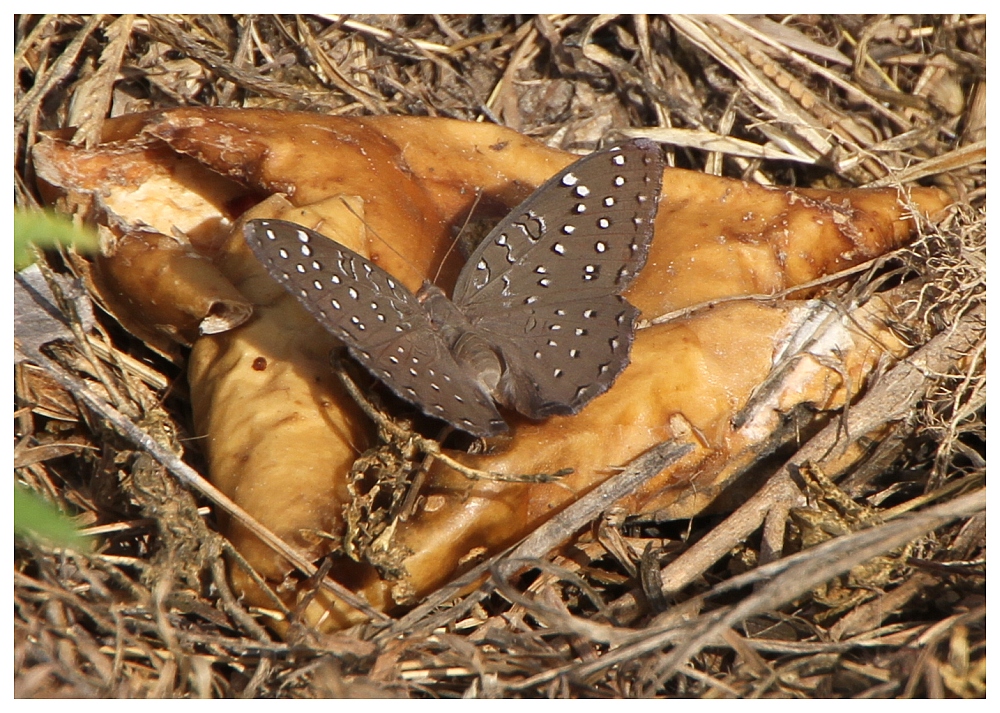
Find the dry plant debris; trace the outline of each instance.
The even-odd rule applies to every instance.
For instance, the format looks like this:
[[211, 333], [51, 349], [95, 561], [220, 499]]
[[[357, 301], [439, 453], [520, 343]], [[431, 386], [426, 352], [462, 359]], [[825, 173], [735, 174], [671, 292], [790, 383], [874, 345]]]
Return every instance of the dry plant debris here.
[[[307, 625], [318, 601], [350, 597], [330, 580], [332, 562], [283, 553], [300, 573], [277, 597], [250, 606], [232, 591], [219, 554], [229, 552], [230, 576], [257, 577], [218, 529], [220, 514], [240, 512], [196, 473], [207, 465], [187, 435], [189, 398], [176, 365], [184, 353], [174, 344], [225, 331], [246, 317], [245, 295], [223, 290], [142, 325], [111, 297], [103, 274], [73, 253], [60, 258], [139, 339], [131, 338], [103, 313], [96, 331], [75, 325], [72, 338], [34, 352], [16, 368], [15, 471], [18, 479], [58, 504], [99, 539], [92, 553], [72, 553], [18, 540], [15, 556], [15, 682], [17, 695], [226, 696], [472, 695], [479, 696], [983, 696], [985, 686], [985, 17], [788, 17], [388, 16], [52, 16], [17, 16], [15, 59], [16, 202], [30, 207], [53, 198], [35, 191], [47, 168], [37, 159], [42, 131], [71, 127], [76, 154], [101, 160], [100, 142], [137, 132], [147, 118], [105, 119], [184, 105], [302, 109], [333, 116], [418, 115], [496, 122], [564, 149], [589, 150], [612, 130], [669, 141], [674, 165], [774, 186], [912, 186], [934, 183], [956, 202], [947, 218], [933, 225], [915, 214], [918, 241], [849, 272], [837, 292], [811, 282], [858, 259], [736, 292], [691, 275], [708, 294], [639, 305], [652, 322], [645, 335], [672, 330], [678, 315], [792, 311], [768, 292], [799, 299], [803, 285], [829, 298], [810, 318], [845, 323], [880, 344], [895, 342], [908, 359], [877, 361], [873, 385], [817, 432], [794, 429], [718, 469], [713, 515], [642, 497], [625, 501], [599, 492], [555, 535], [536, 529], [536, 545], [487, 557], [452, 583], [407, 584], [417, 609], [379, 614], [343, 633], [322, 633]], [[281, 186], [238, 173], [245, 160], [161, 152], [142, 179], [125, 176], [129, 148], [103, 165], [108, 188], [98, 196], [70, 192], [64, 204], [99, 215], [134, 215], [121, 185], [146, 185], [151, 196], [171, 188], [171, 175], [198, 185], [197, 163], [230, 163], [236, 180], [167, 195], [201, 202], [164, 213], [160, 235], [137, 235], [111, 220], [104, 237], [160, 243], [194, 285], [216, 284], [219, 224], [178, 222], [177, 214], [235, 216]], [[825, 392], [829, 408], [864, 386], [836, 346], [813, 367], [839, 374], [842, 387]], [[744, 428], [783, 395], [775, 369], [732, 423]], [[537, 148], [544, 163], [515, 190], [525, 191], [569, 159]], [[321, 187], [312, 198], [296, 193], [295, 206], [337, 212]], [[670, 460], [634, 465], [640, 493]], [[120, 282], [149, 287], [163, 264], [152, 262]], [[283, 619], [284, 640], [267, 630], [268, 616]], [[840, 209], [807, 192], [835, 221]], [[422, 477], [450, 479], [436, 467]], [[688, 431], [703, 450], [706, 435]], [[403, 443], [397, 460], [413, 459]]]

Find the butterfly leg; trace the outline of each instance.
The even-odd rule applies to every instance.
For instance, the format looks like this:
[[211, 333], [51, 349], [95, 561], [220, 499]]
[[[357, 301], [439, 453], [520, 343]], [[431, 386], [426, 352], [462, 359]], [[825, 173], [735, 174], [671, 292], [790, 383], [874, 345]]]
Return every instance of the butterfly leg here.
[[334, 356], [335, 372], [347, 391], [367, 416], [375, 422], [383, 440], [409, 444], [418, 449], [426, 455], [439, 460], [447, 466], [471, 480], [489, 480], [505, 482], [530, 483], [554, 482], [573, 471], [565, 468], [553, 474], [521, 474], [511, 475], [475, 469], [461, 463], [444, 453], [438, 441], [421, 436], [407, 426], [399, 425], [375, 407], [351, 377], [340, 357]]

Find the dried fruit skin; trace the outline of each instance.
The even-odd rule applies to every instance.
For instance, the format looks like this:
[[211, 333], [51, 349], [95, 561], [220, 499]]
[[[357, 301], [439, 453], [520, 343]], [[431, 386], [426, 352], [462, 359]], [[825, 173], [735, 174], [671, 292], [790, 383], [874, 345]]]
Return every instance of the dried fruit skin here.
[[[403, 554], [404, 574], [396, 581], [383, 581], [373, 569], [352, 565], [338, 575], [383, 609], [412, 602], [484, 554], [517, 540], [553, 512], [608, 477], [613, 470], [671, 435], [698, 443], [697, 451], [650, 483], [627, 503], [634, 512], [690, 513], [756, 451], [777, 415], [737, 432], [730, 421], [769, 372], [776, 347], [794, 319], [798, 304], [746, 302], [721, 306], [637, 333], [630, 365], [611, 389], [574, 416], [515, 422], [510, 449], [495, 456], [461, 457], [476, 467], [507, 473], [545, 472], [572, 466], [576, 471], [559, 485], [474, 484], [438, 465], [431, 473], [422, 505], [411, 519], [399, 523], [391, 545]], [[573, 158], [498, 127], [444, 120], [392, 117], [353, 119], [261, 111], [181, 109], [132, 120], [129, 129], [194, 159], [207, 174], [246, 184], [246, 196], [285, 192], [291, 204], [271, 198], [249, 216], [283, 218], [323, 232], [373, 260], [413, 290], [434, 273], [480, 188], [488, 205], [513, 205]], [[317, 533], [341, 533], [348, 467], [371, 442], [371, 428], [335, 382], [326, 359], [333, 340], [264, 274], [245, 250], [236, 224], [237, 237], [205, 239], [217, 249], [216, 267], [255, 307], [255, 319], [237, 331], [198, 339], [190, 361], [190, 381], [198, 429], [204, 437], [212, 478], [228, 494], [277, 533], [319, 557], [336, 544]], [[907, 241], [913, 229], [894, 189], [833, 191], [775, 189], [668, 168], [649, 262], [625, 295], [649, 319], [715, 298], [772, 293], [867, 260]], [[791, 382], [772, 414], [801, 402], [832, 409], [849, 396], [837, 371], [818, 369]], [[881, 353], [869, 339], [846, 335], [844, 358], [853, 395]], [[244, 532], [229, 534], [251, 561], [272, 580], [281, 581], [291, 569]], [[939, 191], [913, 188], [909, 199], [924, 212], [934, 213], [948, 202]], [[347, 608], [338, 608], [323, 626], [334, 629], [358, 618]], [[447, 290], [462, 263], [453, 252], [439, 281]], [[322, 599], [315, 600], [307, 616], [321, 617]], [[126, 224], [142, 218], [137, 212], [117, 217]], [[144, 155], [156, 165], [162, 146]], [[877, 312], [870, 319], [871, 332], [881, 330]], [[346, 197], [356, 210], [345, 210], [339, 197]], [[68, 147], [60, 160], [74, 160]], [[161, 295], [135, 295], [140, 302]]]

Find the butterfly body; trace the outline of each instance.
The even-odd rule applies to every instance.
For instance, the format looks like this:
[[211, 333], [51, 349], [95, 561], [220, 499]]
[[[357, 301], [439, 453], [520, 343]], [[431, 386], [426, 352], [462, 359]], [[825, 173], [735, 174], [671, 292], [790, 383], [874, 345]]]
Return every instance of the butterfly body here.
[[509, 430], [494, 401], [534, 419], [578, 412], [587, 402], [607, 390], [628, 362], [637, 310], [620, 295], [643, 267], [652, 235], [663, 165], [658, 149], [649, 142], [638, 140], [587, 156], [556, 175], [510, 213], [476, 248], [459, 276], [452, 298], [427, 282], [415, 295], [376, 265], [338, 243], [299, 225], [275, 220], [252, 220], [245, 227], [246, 242], [265, 267], [327, 330], [342, 340], [355, 358], [403, 399], [475, 436], [492, 436]]

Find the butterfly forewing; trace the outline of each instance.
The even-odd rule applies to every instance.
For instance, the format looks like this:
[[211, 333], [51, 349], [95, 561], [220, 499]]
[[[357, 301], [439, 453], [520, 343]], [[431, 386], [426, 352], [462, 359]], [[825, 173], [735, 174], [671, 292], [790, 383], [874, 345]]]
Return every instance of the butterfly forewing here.
[[495, 435], [508, 429], [490, 399], [455, 361], [414, 294], [390, 275], [360, 255], [318, 233], [289, 222], [277, 220], [251, 220], [243, 228], [248, 245], [272, 277], [300, 302], [328, 331], [342, 341], [357, 360], [401, 397], [429, 413], [477, 436]]
[[585, 157], [560, 172], [533, 193], [494, 228], [471, 255], [457, 281], [452, 299], [470, 319], [493, 316], [504, 319], [495, 307], [498, 299], [510, 304], [535, 302], [532, 298], [552, 300], [551, 294], [579, 293], [594, 294], [621, 293], [646, 262], [662, 179], [663, 161], [654, 143], [637, 139]]

